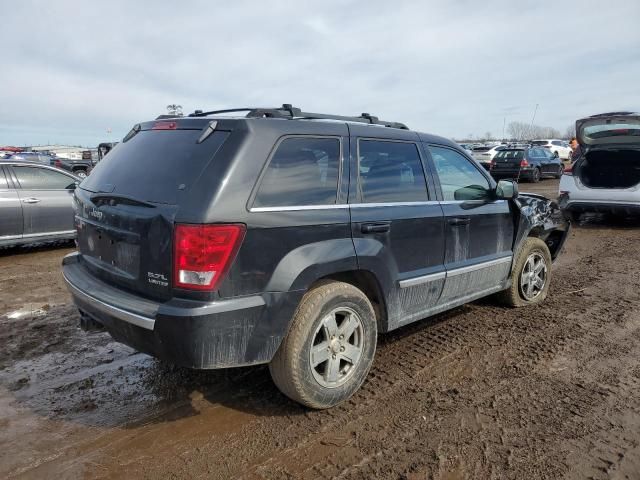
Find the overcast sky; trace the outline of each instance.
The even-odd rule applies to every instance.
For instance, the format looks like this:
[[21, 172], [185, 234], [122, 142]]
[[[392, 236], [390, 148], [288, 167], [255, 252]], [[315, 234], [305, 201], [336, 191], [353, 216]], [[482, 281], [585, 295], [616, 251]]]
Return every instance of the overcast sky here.
[[243, 106], [277, 106], [289, 102], [308, 111], [348, 114], [371, 113], [385, 119], [406, 122], [411, 128], [450, 137], [481, 136], [487, 131], [501, 137], [504, 120], [531, 122], [536, 103], [540, 105], [534, 123], [564, 130], [578, 117], [613, 110], [640, 110], [640, 0], [555, 2], [489, 1], [478, 2], [372, 1], [126, 1], [22, 1], [0, 3], [0, 144], [30, 145], [53, 142], [94, 146], [101, 141], [120, 140], [134, 124], [166, 112], [166, 104], [180, 103], [186, 111]]

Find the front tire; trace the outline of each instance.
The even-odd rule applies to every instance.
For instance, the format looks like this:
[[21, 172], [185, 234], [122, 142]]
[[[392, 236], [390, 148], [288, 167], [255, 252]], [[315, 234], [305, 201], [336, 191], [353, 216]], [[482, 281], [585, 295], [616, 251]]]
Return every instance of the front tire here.
[[341, 282], [330, 281], [319, 284], [305, 294], [294, 315], [289, 331], [269, 365], [270, 373], [275, 384], [286, 396], [310, 408], [321, 409], [332, 407], [346, 400], [356, 392], [364, 381], [372, 364], [376, 348], [377, 332], [376, 317], [371, 303], [364, 293], [352, 285]]
[[544, 301], [547, 296], [550, 284], [552, 259], [548, 248], [544, 241], [538, 238], [531, 237], [526, 239], [519, 252], [513, 266], [511, 284], [510, 288], [500, 293], [499, 298], [506, 306], [517, 307], [538, 304]]
[[87, 174], [86, 170], [77, 170], [73, 172], [77, 177], [84, 180], [87, 176]]

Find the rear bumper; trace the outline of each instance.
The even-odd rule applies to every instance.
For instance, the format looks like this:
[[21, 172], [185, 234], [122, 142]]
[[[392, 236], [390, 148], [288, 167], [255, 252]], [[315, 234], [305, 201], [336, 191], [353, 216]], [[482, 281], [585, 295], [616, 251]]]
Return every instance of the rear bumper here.
[[271, 360], [287, 330], [292, 315], [301, 297], [303, 292], [276, 292], [209, 302], [174, 299], [161, 303], [144, 298], [112, 286], [96, 278], [82, 265], [79, 254], [73, 253], [63, 259], [63, 275], [74, 300], [79, 309], [104, 326], [114, 339], [145, 353], [178, 365], [199, 369], [220, 368], [265, 363]]
[[587, 201], [567, 200], [561, 196], [559, 199], [560, 207], [564, 210], [569, 212], [584, 213], [588, 212], [603, 213], [634, 214], [640, 214], [640, 203], [603, 201]]
[[528, 178], [532, 176], [533, 168], [529, 167], [523, 168], [517, 168], [491, 169], [491, 175], [495, 178], [510, 178], [523, 177]]

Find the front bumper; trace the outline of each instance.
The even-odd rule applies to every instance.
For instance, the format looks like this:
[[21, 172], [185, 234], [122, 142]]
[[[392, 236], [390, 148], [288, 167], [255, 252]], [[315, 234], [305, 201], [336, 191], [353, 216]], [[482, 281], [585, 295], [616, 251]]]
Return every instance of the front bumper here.
[[63, 275], [74, 301], [80, 310], [105, 327], [114, 339], [140, 351], [174, 364], [199, 369], [207, 369], [267, 363], [271, 360], [287, 330], [294, 311], [303, 292], [274, 292], [210, 302], [201, 302], [174, 298], [166, 302], [157, 302], [115, 287], [93, 276], [82, 264], [80, 255], [74, 252], [63, 259]]

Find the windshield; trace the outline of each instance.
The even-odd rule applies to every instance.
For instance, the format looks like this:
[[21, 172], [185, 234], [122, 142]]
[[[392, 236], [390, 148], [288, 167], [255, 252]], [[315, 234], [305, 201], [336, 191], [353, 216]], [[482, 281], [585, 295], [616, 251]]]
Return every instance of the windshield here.
[[141, 131], [126, 142], [120, 143], [110, 151], [81, 184], [81, 188], [89, 191], [119, 194], [150, 202], [172, 204], [177, 204], [179, 194], [188, 191], [199, 177], [228, 135], [228, 132], [216, 131], [200, 145], [196, 143], [202, 132], [198, 130], [151, 130]]
[[536, 140], [531, 142], [534, 145], [545, 145], [549, 142], [545, 140]]

